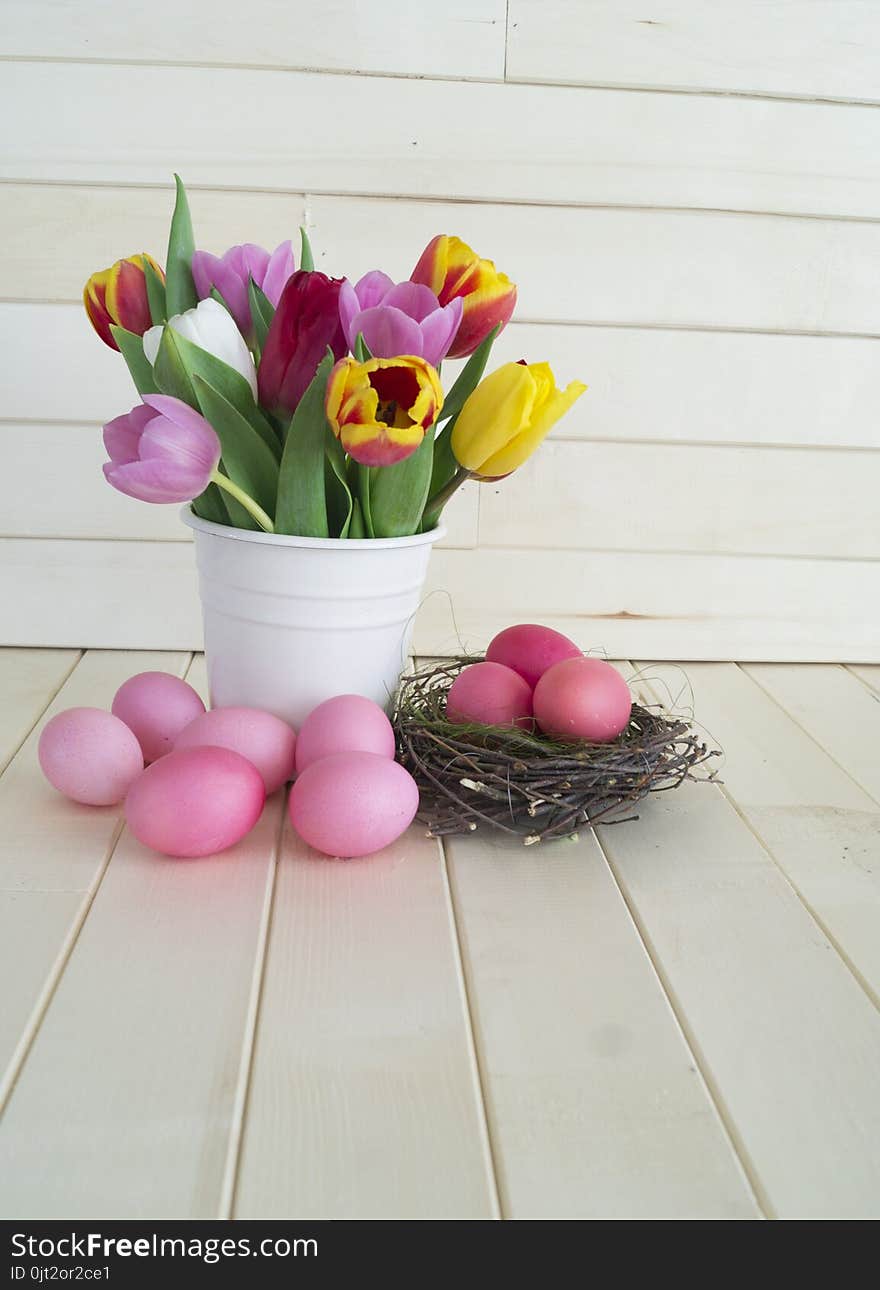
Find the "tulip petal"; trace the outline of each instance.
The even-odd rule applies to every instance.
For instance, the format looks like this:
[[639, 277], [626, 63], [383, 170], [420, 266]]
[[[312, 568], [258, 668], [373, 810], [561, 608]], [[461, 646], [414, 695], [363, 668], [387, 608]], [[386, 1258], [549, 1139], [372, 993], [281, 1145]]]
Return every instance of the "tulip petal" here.
[[538, 386], [528, 367], [508, 362], [485, 378], [468, 398], [453, 427], [451, 444], [456, 460], [467, 469], [481, 473], [491, 473], [484, 469], [484, 463], [504, 448], [507, 443], [529, 426]]
[[196, 410], [181, 400], [172, 396], [161, 394], [151, 394], [143, 397], [143, 403], [149, 408], [180, 429], [185, 434], [197, 434], [205, 428], [212, 429], [209, 422]]
[[344, 279], [341, 284], [339, 294], [339, 312], [341, 325], [349, 348], [353, 350], [358, 335], [353, 329], [353, 321], [362, 310], [356, 291], [348, 279]]
[[377, 431], [376, 426], [356, 425], [351, 423], [342, 427], [340, 438], [344, 448], [353, 459], [363, 466], [388, 466], [404, 460], [417, 450], [424, 437], [424, 430], [419, 424], [406, 427], [385, 427]]
[[422, 356], [423, 343], [421, 330], [417, 322], [398, 309], [383, 305], [366, 309], [355, 316], [352, 325], [354, 336], [361, 332], [373, 357], [389, 358], [404, 355]]
[[261, 282], [257, 282], [273, 306], [277, 307], [281, 294], [288, 280], [295, 270], [295, 263], [291, 241], [287, 240], [280, 244], [271, 254]]
[[106, 309], [106, 290], [111, 270], [105, 270], [92, 275], [86, 284], [83, 294], [83, 301], [89, 319], [100, 338], [111, 348], [118, 349], [110, 330], [111, 319]]
[[463, 301], [457, 297], [448, 305], [438, 308], [421, 323], [423, 355], [432, 366], [437, 367], [447, 355], [460, 327], [463, 310]]
[[159, 324], [148, 329], [143, 336], [143, 344], [144, 354], [151, 366], [155, 364], [165, 325]]
[[105, 478], [119, 491], [137, 499], [153, 503], [183, 503], [198, 495], [204, 488], [201, 473], [177, 466], [169, 465], [165, 460], [151, 460], [116, 466], [106, 462], [103, 467]]
[[377, 270], [373, 270], [364, 275], [356, 284], [355, 289], [360, 309], [367, 309], [379, 305], [387, 294], [394, 286], [393, 280], [384, 272]]
[[139, 456], [139, 446], [142, 434], [149, 421], [155, 417], [156, 411], [142, 403], [136, 406], [129, 412], [112, 420], [103, 427], [103, 439], [104, 445], [113, 465], [121, 465], [136, 461]]
[[411, 275], [411, 281], [425, 285], [439, 297], [446, 277], [449, 237], [445, 235], [437, 235], [427, 245]]
[[464, 306], [461, 324], [449, 352], [449, 357], [462, 357], [472, 353], [493, 328], [498, 326], [501, 331], [509, 320], [516, 305], [517, 295], [516, 287], [500, 274], [496, 281], [488, 283], [464, 297]]
[[439, 308], [439, 303], [434, 293], [427, 286], [409, 281], [405, 281], [391, 287], [381, 302], [383, 305], [396, 307], [418, 323], [420, 323]]
[[556, 423], [585, 391], [587, 386], [579, 381], [573, 381], [562, 391], [554, 387], [528, 428], [515, 437], [500, 451], [485, 461], [480, 471], [481, 475], [495, 477], [506, 475], [521, 466], [533, 453]]
[[197, 415], [200, 424], [196, 426], [175, 424], [162, 415], [154, 417], [146, 426], [141, 436], [139, 447], [139, 457], [142, 462], [153, 460], [172, 463], [181, 468], [191, 469], [198, 485], [193, 494], [203, 491], [220, 459], [221, 449], [218, 436], [205, 419]]

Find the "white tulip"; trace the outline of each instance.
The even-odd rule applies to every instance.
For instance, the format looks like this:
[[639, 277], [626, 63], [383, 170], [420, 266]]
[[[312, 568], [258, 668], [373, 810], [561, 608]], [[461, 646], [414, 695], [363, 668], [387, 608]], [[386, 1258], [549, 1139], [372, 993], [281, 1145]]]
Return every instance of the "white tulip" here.
[[[167, 324], [185, 338], [222, 361], [238, 372], [248, 381], [255, 400], [257, 399], [257, 379], [254, 361], [234, 320], [224, 306], [211, 297], [202, 301], [194, 308], [171, 317]], [[143, 335], [144, 353], [151, 365], [155, 362], [164, 328], [162, 324], [149, 328]]]

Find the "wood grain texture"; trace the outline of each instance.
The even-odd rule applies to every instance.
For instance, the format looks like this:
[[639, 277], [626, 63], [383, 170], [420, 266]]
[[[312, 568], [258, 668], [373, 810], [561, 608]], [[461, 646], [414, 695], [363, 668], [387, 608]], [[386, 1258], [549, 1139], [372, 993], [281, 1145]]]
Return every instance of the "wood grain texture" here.
[[758, 842], [717, 789], [704, 785], [688, 785], [645, 803], [636, 822], [600, 829], [600, 839], [674, 1004], [735, 1135], [768, 1214], [783, 1217], [876, 1217], [880, 1210], [880, 1123], [873, 1092], [880, 1053], [880, 1016]]
[[[210, 68], [17, 62], [8, 64], [0, 91], [0, 108], [18, 120], [14, 140], [0, 150], [0, 179], [55, 182], [167, 184], [170, 156], [191, 185], [386, 194], [391, 171], [395, 192], [402, 196], [704, 208], [875, 217], [880, 209], [880, 117], [861, 108], [721, 97], [706, 99], [695, 112], [690, 96], [599, 90], [379, 78]], [[255, 150], [252, 121], [240, 104], [259, 102], [261, 120], [322, 120], [329, 100], [339, 122], [370, 120], [370, 131], [269, 132]], [[151, 103], [150, 132], [138, 128], [142, 103]], [[201, 110], [181, 120], [179, 102], [198, 101]]]
[[868, 689], [880, 694], [880, 667], [876, 666], [853, 666], [848, 669], [861, 680]]
[[548, 442], [523, 469], [501, 482], [482, 487], [479, 538], [482, 546], [714, 552], [732, 554], [866, 558], [880, 557], [880, 518], [875, 503], [880, 490], [880, 451], [852, 452], [630, 444]]
[[240, 1218], [379, 1217], [489, 1217], [495, 1205], [480, 1097], [469, 1047], [469, 1030], [439, 848], [414, 828], [399, 841], [365, 861], [331, 860], [308, 850], [291, 831], [286, 834], [279, 867], [234, 1213]]
[[756, 1217], [759, 1211], [612, 877], [591, 834], [579, 842], [524, 849], [515, 842], [476, 837], [448, 839], [452, 888], [461, 939], [504, 1212], [512, 1218], [705, 1217]]
[[21, 57], [260, 66], [278, 68], [316, 68], [340, 71], [395, 73], [399, 75], [503, 78], [505, 49], [505, 0], [452, 0], [440, 9], [430, 0], [383, 0], [379, 11], [352, 0], [257, 0], [248, 7], [247, 22], [220, 21], [213, 0], [194, 0], [183, 9], [172, 0], [157, 0], [148, 11], [117, 6], [110, 0], [86, 0], [81, 4], [33, 0], [9, 0], [4, 9], [3, 55]]
[[32, 650], [0, 649], [0, 775], [33, 728], [75, 666], [79, 656], [75, 650]]
[[[716, 666], [689, 664], [686, 670], [697, 718], [725, 750], [722, 777], [726, 792], [877, 1002], [880, 998], [880, 941], [876, 935], [880, 910], [880, 806], [809, 735], [742, 670], [731, 664]], [[647, 677], [651, 685], [655, 676], [674, 693], [682, 689], [681, 673], [652, 665]]]
[[656, 0], [648, 5], [627, 0], [510, 0], [507, 60], [507, 79], [833, 99], [877, 101], [880, 84], [880, 14], [870, 0], [819, 0], [813, 3], [769, 3], [765, 0], [717, 0], [709, 6], [700, 0]]
[[[558, 428], [566, 438], [877, 447], [880, 397], [875, 376], [878, 342], [866, 339], [747, 334], [593, 326], [581, 327], [511, 323], [493, 350], [493, 362], [548, 359], [561, 383], [580, 376], [590, 389]], [[1, 414], [11, 424], [81, 421], [99, 424], [131, 405], [135, 396], [124, 362], [95, 338], [76, 305], [0, 304], [0, 343], [18, 380], [10, 384]], [[40, 380], [41, 355], [47, 345], [53, 352], [53, 381]], [[7, 439], [9, 450], [25, 452], [26, 443]]]
[[[514, 621], [532, 618], [572, 635], [583, 647], [616, 656], [638, 654], [670, 658], [724, 659], [732, 654], [746, 661], [873, 661], [880, 656], [877, 632], [859, 606], [876, 603], [880, 592], [880, 568], [873, 562], [607, 552], [533, 551], [521, 548], [434, 552], [415, 630], [415, 648], [422, 653], [448, 654], [484, 647], [493, 634]], [[191, 544], [1, 539], [0, 554], [0, 637], [13, 645], [42, 644], [58, 646], [201, 648], [202, 630]], [[149, 597], [137, 590], [149, 585]]]
[[879, 804], [880, 797], [880, 696], [866, 687], [859, 678], [844, 668], [809, 665], [752, 664], [745, 667], [745, 672], [783, 708], [838, 764], [852, 778]]
[[109, 707], [118, 686], [136, 671], [153, 669], [181, 671], [188, 659], [186, 655], [100, 652], [84, 656], [52, 699], [56, 675], [44, 690], [44, 700], [53, 700], [0, 779], [0, 969], [5, 986], [0, 1033], [0, 1103], [2, 1107], [28, 1043], [103, 874], [118, 837], [122, 807], [89, 808], [64, 799], [42, 778], [36, 753], [44, 721], [72, 706]]
[[85, 1218], [100, 1212], [112, 1218], [201, 1218], [219, 1216], [262, 912], [283, 799], [276, 794], [253, 833], [223, 856], [180, 862], [155, 855], [124, 834], [8, 1104], [0, 1140], [0, 1204], [7, 1215]]

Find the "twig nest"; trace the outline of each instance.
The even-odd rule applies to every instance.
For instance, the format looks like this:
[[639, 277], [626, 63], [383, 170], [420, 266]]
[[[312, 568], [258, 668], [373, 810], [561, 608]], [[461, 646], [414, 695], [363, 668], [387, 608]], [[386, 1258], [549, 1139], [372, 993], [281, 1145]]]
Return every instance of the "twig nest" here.
[[715, 774], [705, 765], [721, 753], [708, 747], [687, 721], [633, 703], [625, 727], [609, 742], [561, 742], [545, 734], [511, 725], [464, 724], [448, 719], [447, 698], [458, 677], [484, 660], [478, 657], [460, 657], [403, 677], [393, 718], [400, 760], [416, 780], [421, 796], [418, 816], [433, 836], [453, 835], [491, 827], [521, 838], [527, 844], [574, 835], [583, 824], [610, 823], [633, 818], [632, 807], [650, 792], [673, 789], [686, 780], [712, 780]]

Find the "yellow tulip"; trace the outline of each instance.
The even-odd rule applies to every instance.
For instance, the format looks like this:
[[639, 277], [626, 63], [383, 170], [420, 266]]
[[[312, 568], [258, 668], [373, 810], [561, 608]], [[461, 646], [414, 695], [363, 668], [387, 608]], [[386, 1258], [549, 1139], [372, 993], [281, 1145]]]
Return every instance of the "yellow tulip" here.
[[372, 358], [362, 363], [351, 357], [342, 358], [331, 371], [326, 390], [325, 409], [330, 427], [349, 455], [360, 464], [368, 466], [387, 466], [403, 460], [416, 451], [442, 407], [443, 395], [437, 371], [421, 357], [409, 355], [390, 358]]
[[573, 381], [563, 390], [557, 388], [552, 371], [548, 363], [529, 364], [512, 362], [504, 365], [484, 379], [467, 399], [452, 429], [451, 444], [454, 456], [464, 470], [485, 480], [500, 478], [513, 472], [529, 458], [551, 429], [587, 388], [581, 381]]

